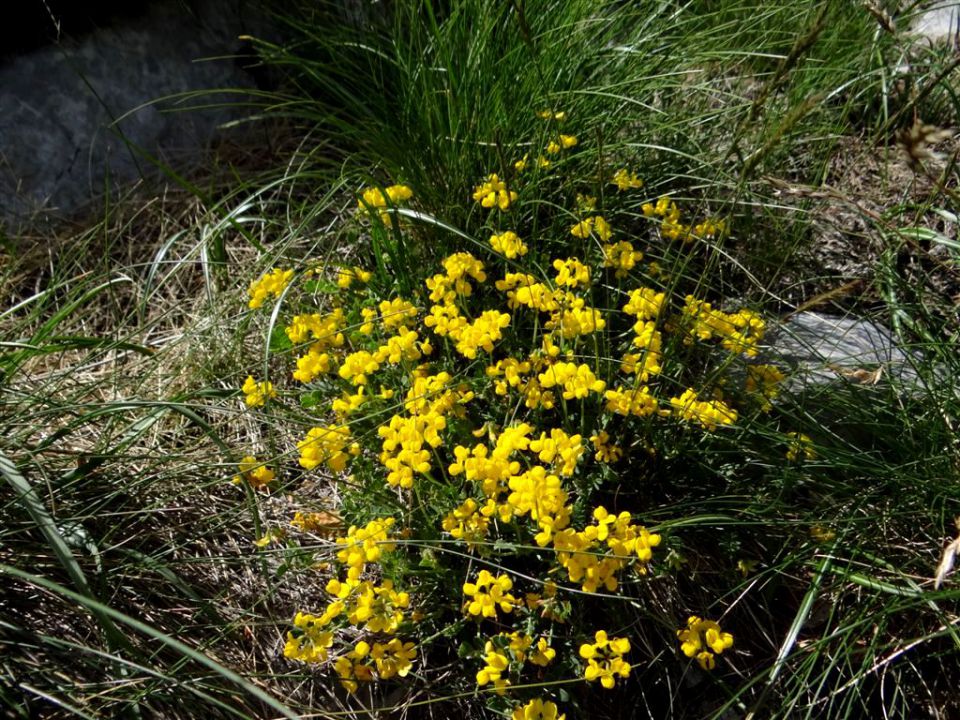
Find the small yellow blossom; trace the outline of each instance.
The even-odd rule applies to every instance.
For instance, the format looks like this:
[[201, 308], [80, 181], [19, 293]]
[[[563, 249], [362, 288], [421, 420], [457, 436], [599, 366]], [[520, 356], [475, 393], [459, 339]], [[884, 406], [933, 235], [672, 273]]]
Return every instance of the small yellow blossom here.
[[634, 249], [633, 245], [627, 241], [621, 241], [614, 244], [606, 244], [603, 246], [604, 266], [615, 269], [614, 276], [619, 279], [626, 277], [629, 273], [643, 258], [643, 253]]
[[630, 651], [630, 644], [627, 638], [608, 638], [606, 631], [600, 630], [595, 633], [595, 642], [582, 644], [579, 651], [580, 656], [588, 662], [584, 670], [585, 680], [592, 681], [599, 679], [604, 688], [611, 689], [615, 686], [615, 677], [628, 678], [631, 668], [630, 664], [623, 660], [623, 656]]
[[553, 702], [537, 698], [530, 701], [525, 705], [515, 708], [512, 713], [511, 720], [565, 720], [565, 714], [558, 714], [558, 706]]
[[715, 666], [714, 654], [719, 654], [733, 646], [734, 639], [732, 634], [722, 631], [718, 623], [710, 620], [704, 620], [696, 616], [691, 616], [688, 620], [687, 628], [678, 630], [677, 635], [680, 642], [682, 651], [688, 658], [696, 658], [701, 667], [705, 670], [712, 670]]
[[310, 470], [325, 462], [333, 472], [342, 472], [345, 468], [350, 456], [357, 456], [360, 452], [360, 446], [351, 440], [351, 434], [348, 426], [330, 426], [328, 427], [315, 427], [309, 430], [307, 436], [304, 440], [297, 443], [300, 454], [299, 463], [305, 469]]
[[518, 603], [517, 599], [509, 593], [513, 586], [512, 580], [506, 575], [493, 576], [488, 570], [480, 570], [475, 583], [464, 583], [463, 588], [464, 595], [471, 599], [467, 600], [464, 605], [465, 612], [473, 616], [481, 616], [491, 618], [496, 618], [498, 609], [504, 613], [510, 613]]
[[351, 268], [344, 267], [339, 269], [337, 273], [337, 285], [342, 289], [349, 289], [355, 281], [365, 285], [372, 276], [372, 272], [364, 270], [355, 266]]
[[554, 120], [558, 122], [563, 122], [566, 118], [566, 111], [557, 111], [549, 109], [545, 109], [537, 112], [537, 116], [541, 119], [548, 120]]
[[274, 480], [275, 476], [274, 472], [260, 462], [253, 456], [244, 456], [239, 464], [240, 475], [233, 477], [232, 482], [235, 484], [239, 484], [245, 480], [254, 488], [260, 488], [265, 486]]
[[388, 227], [392, 227], [392, 218], [387, 209], [413, 197], [413, 191], [406, 185], [394, 185], [386, 188], [386, 194], [379, 188], [368, 188], [363, 190], [358, 205], [359, 211], [364, 214], [370, 214], [376, 212], [383, 224]]
[[266, 405], [266, 400], [276, 398], [277, 394], [270, 381], [257, 382], [252, 376], [248, 376], [241, 389], [245, 396], [245, 402], [248, 407], [260, 407]]
[[603, 242], [608, 242], [612, 235], [612, 229], [607, 221], [601, 216], [597, 215], [586, 218], [571, 227], [570, 231], [573, 236], [583, 239], [589, 237], [591, 232], [595, 233], [598, 238]]
[[622, 457], [623, 453], [622, 448], [610, 443], [610, 437], [606, 430], [602, 430], [597, 434], [593, 435], [590, 439], [594, 446], [595, 451], [595, 457], [597, 461], [609, 464], [615, 463]]
[[566, 286], [573, 288], [579, 285], [585, 285], [589, 283], [590, 279], [590, 272], [589, 267], [580, 262], [576, 257], [563, 260], [557, 259], [553, 261], [552, 266], [557, 272], [555, 281], [557, 285], [561, 287]]
[[256, 309], [262, 306], [268, 296], [272, 294], [276, 298], [280, 297], [292, 278], [294, 273], [293, 269], [285, 270], [274, 267], [271, 271], [250, 285], [249, 291], [250, 299], [247, 306], [251, 309]]
[[494, 251], [504, 256], [509, 259], [513, 259], [527, 254], [528, 248], [517, 235], [514, 231], [507, 231], [503, 233], [491, 235], [490, 244]]
[[621, 168], [614, 173], [611, 182], [617, 186], [619, 190], [623, 191], [629, 189], [638, 189], [643, 187], [643, 181], [639, 179], [636, 173], [630, 171], [626, 168]]
[[412, 663], [416, 658], [417, 652], [413, 642], [404, 642], [398, 638], [391, 638], [386, 644], [374, 643], [370, 655], [376, 664], [378, 674], [380, 679], [388, 679], [392, 677], [406, 677], [412, 668]]
[[791, 461], [796, 461], [800, 459], [809, 460], [813, 460], [817, 458], [817, 454], [814, 448], [812, 439], [806, 434], [794, 432], [790, 432], [786, 434], [790, 440], [786, 454], [786, 458]]
[[673, 396], [669, 401], [675, 415], [688, 422], [695, 422], [712, 431], [716, 429], [718, 425], [730, 425], [736, 422], [738, 416], [737, 411], [728, 406], [720, 400], [700, 401], [696, 392], [692, 389], [688, 389], [678, 398]]
[[472, 196], [475, 201], [479, 202], [485, 208], [498, 208], [502, 211], [508, 210], [513, 202], [519, 197], [515, 191], [509, 190], [505, 182], [501, 180], [497, 174], [491, 174], [483, 183], [475, 187]]
[[333, 645], [333, 632], [322, 630], [326, 624], [321, 618], [298, 611], [293, 622], [294, 628], [287, 633], [287, 640], [284, 649], [284, 656], [291, 659], [307, 663], [320, 663], [326, 661], [328, 657], [328, 649]]
[[354, 649], [345, 655], [337, 658], [334, 662], [334, 669], [338, 676], [343, 687], [350, 693], [355, 693], [359, 687], [359, 682], [371, 682], [373, 678], [373, 668], [367, 663], [372, 647], [365, 641], [360, 641], [355, 645]]

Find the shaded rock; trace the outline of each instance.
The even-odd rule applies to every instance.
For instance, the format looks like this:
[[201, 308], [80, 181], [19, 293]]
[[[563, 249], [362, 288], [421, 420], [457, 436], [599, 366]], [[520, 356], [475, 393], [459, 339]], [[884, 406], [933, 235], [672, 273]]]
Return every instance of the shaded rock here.
[[909, 385], [921, 380], [916, 368], [922, 360], [920, 354], [899, 346], [890, 331], [878, 324], [868, 320], [850, 317], [831, 316], [813, 312], [802, 312], [794, 315], [771, 334], [769, 352], [773, 360], [789, 365], [793, 369], [787, 386], [793, 391], [798, 391], [809, 385], [817, 385], [844, 380], [865, 384], [874, 384], [891, 378]]
[[[68, 215], [104, 193], [108, 186], [158, 174], [143, 152], [175, 167], [197, 160], [225, 123], [242, 119], [250, 112], [240, 106], [243, 90], [255, 87], [255, 80], [236, 59], [242, 48], [237, 36], [264, 28], [265, 22], [254, 1], [197, 0], [189, 4], [175, 3], [153, 4], [139, 16], [119, 18], [113, 25], [93, 30], [77, 41], [67, 40], [1, 61], [0, 73], [0, 221], [12, 227], [51, 217]], [[233, 91], [185, 99], [184, 93], [212, 91], [230, 87]], [[184, 110], [202, 104], [203, 110]]]

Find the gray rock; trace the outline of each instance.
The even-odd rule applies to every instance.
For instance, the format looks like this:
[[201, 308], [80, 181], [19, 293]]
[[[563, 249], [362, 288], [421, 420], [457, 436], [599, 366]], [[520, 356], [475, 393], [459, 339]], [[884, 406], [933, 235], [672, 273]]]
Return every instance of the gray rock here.
[[956, 0], [940, 0], [929, 4], [914, 16], [910, 28], [912, 33], [931, 42], [950, 41], [955, 39], [960, 32], [960, 3]]
[[914, 385], [921, 380], [917, 368], [923, 359], [920, 354], [898, 345], [891, 332], [877, 323], [860, 318], [833, 316], [812, 312], [802, 312], [794, 315], [769, 335], [769, 355], [771, 360], [785, 364], [792, 368], [787, 385], [790, 390], [796, 392], [808, 386], [843, 381], [871, 384], [893, 380], [908, 385]]
[[[249, 112], [238, 105], [244, 90], [254, 87], [252, 78], [233, 57], [240, 46], [237, 35], [262, 31], [265, 23], [254, 2], [239, 0], [196, 0], [190, 3], [151, 4], [144, 15], [93, 31], [77, 42], [66, 41], [0, 62], [0, 222], [12, 228], [49, 217], [68, 215], [102, 195], [108, 186], [158, 174], [137, 148], [175, 167], [189, 157], [195, 164], [223, 124], [243, 118]], [[236, 91], [188, 98], [183, 94], [224, 89]], [[198, 105], [209, 106], [201, 110], [185, 110]]]

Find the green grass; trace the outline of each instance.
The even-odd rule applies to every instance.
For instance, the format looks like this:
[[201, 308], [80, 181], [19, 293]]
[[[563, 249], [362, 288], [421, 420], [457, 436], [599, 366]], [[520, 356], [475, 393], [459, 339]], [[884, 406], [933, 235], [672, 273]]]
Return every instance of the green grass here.
[[[888, 195], [868, 198], [857, 186], [817, 195], [822, 182], [835, 183], [838, 147], [883, 148], [914, 118], [947, 126], [958, 110], [947, 50], [913, 48], [904, 34], [889, 34], [858, 4], [721, 0], [686, 3], [466, 2], [401, 5], [353, 24], [314, 3], [287, 14], [289, 43], [259, 46], [264, 59], [284, 74], [283, 91], [259, 102], [296, 131], [299, 149], [281, 167], [207, 188], [199, 181], [172, 201], [113, 205], [90, 229], [62, 239], [55, 255], [17, 253], [5, 263], [0, 423], [0, 569], [7, 587], [0, 596], [0, 700], [14, 717], [281, 717], [364, 717], [363, 707], [404, 707], [409, 715], [495, 716], [509, 706], [473, 692], [478, 657], [457, 658], [468, 627], [441, 614], [424, 625], [450, 639], [423, 645], [429, 659], [409, 679], [347, 697], [332, 673], [283, 660], [283, 639], [296, 609], [322, 609], [326, 577], [310, 565], [333, 559], [327, 537], [298, 537], [257, 550], [252, 542], [302, 508], [339, 512], [348, 525], [396, 510], [397, 498], [373, 481], [359, 494], [347, 483], [299, 469], [295, 444], [317, 420], [291, 391], [259, 415], [244, 409], [237, 391], [248, 373], [289, 390], [293, 351], [271, 340], [302, 303], [323, 303], [323, 292], [285, 297], [274, 312], [247, 313], [243, 289], [265, 270], [327, 260], [376, 267], [374, 286], [384, 298], [414, 291], [451, 251], [481, 254], [493, 226], [468, 193], [490, 171], [513, 179], [512, 162], [541, 148], [557, 128], [535, 116], [543, 108], [563, 109], [581, 144], [558, 168], [523, 181], [516, 217], [542, 258], [597, 251], [569, 235], [575, 193], [593, 194], [616, 215], [615, 228], [671, 271], [671, 289], [760, 309], [771, 319], [810, 301], [818, 310], [873, 317], [916, 353], [915, 381], [884, 377], [875, 385], [846, 380], [781, 395], [772, 414], [752, 416], [733, 433], [701, 433], [653, 420], [643, 425], [620, 484], [605, 476], [596, 497], [632, 510], [666, 536], [650, 579], [625, 582], [619, 600], [571, 595], [579, 620], [607, 612], [633, 641], [631, 679], [613, 692], [589, 691], [570, 663], [569, 681], [551, 693], [571, 717], [877, 717], [954, 716], [960, 665], [956, 580], [932, 589], [942, 546], [957, 533], [960, 400], [955, 301], [956, 167], [950, 158], [912, 177], [888, 151], [883, 169]], [[462, 551], [437, 531], [420, 528], [390, 571], [413, 581], [423, 598], [454, 598], [464, 580]], [[859, 288], [827, 295], [852, 279], [816, 264], [821, 221], [839, 208], [853, 212], [870, 247]], [[639, 206], [667, 192], [682, 206], [685, 218], [728, 217], [732, 233], [685, 255], [661, 242]], [[430, 217], [400, 234], [353, 222], [358, 187], [405, 182], [416, 191], [412, 207]], [[708, 675], [680, 655], [675, 633], [691, 613], [722, 620], [737, 642]], [[252, 450], [281, 477], [269, 496], [230, 485], [240, 457]], [[724, 372], [677, 344], [662, 383], [674, 388]], [[420, 497], [419, 513], [436, 525], [458, 492], [441, 478]], [[623, 165], [638, 170], [644, 190], [619, 197], [598, 170]], [[805, 463], [785, 462], [784, 432], [810, 434], [819, 456]], [[596, 627], [586, 624], [557, 631], [575, 644]], [[361, 417], [355, 428], [372, 430], [384, 417]], [[608, 307], [622, 302], [609, 287]], [[756, 563], [744, 576], [737, 561]]]

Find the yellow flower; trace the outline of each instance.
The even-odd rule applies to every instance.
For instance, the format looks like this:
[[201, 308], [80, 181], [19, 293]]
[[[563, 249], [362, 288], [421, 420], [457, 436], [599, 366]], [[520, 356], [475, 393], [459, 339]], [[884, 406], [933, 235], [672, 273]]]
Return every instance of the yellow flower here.
[[591, 392], [600, 393], [604, 391], [607, 383], [596, 378], [595, 374], [585, 363], [578, 366], [573, 363], [559, 361], [548, 367], [544, 372], [539, 374], [537, 378], [541, 387], [549, 389], [555, 387], [561, 387], [563, 390], [562, 397], [567, 400], [585, 398]]
[[270, 381], [256, 382], [252, 376], [248, 376], [241, 389], [245, 396], [245, 402], [248, 407], [260, 407], [265, 405], [267, 398], [271, 399], [278, 396]]
[[490, 521], [489, 516], [483, 514], [477, 502], [469, 497], [465, 502], [444, 517], [442, 523], [442, 528], [453, 537], [465, 541], [469, 547], [474, 547], [478, 542], [482, 542], [486, 536]]
[[675, 397], [670, 398], [670, 403], [673, 408], [673, 414], [688, 422], [695, 422], [712, 431], [716, 429], [718, 425], [730, 425], [736, 422], [738, 416], [737, 411], [728, 406], [720, 400], [706, 401], [700, 401], [696, 392], [692, 389], [687, 389], [679, 398]]
[[379, 188], [368, 188], [363, 190], [358, 205], [359, 211], [363, 214], [369, 214], [376, 212], [383, 224], [389, 228], [392, 224], [392, 218], [387, 209], [412, 198], [413, 192], [407, 185], [394, 185], [386, 188], [386, 194]]
[[595, 632], [595, 643], [581, 645], [579, 652], [580, 656], [588, 662], [584, 670], [584, 678], [589, 681], [600, 680], [603, 687], [611, 690], [615, 685], [616, 676], [623, 678], [629, 677], [631, 666], [621, 657], [630, 651], [630, 644], [627, 638], [608, 638], [607, 633], [602, 630]]
[[643, 181], [639, 179], [636, 173], [628, 171], [626, 168], [621, 168], [614, 173], [611, 182], [617, 186], [619, 190], [636, 189], [643, 187]]
[[234, 477], [231, 481], [235, 484], [239, 484], [245, 479], [254, 489], [266, 486], [275, 478], [275, 474], [266, 465], [259, 463], [254, 456], [244, 456], [239, 464], [240, 475]]
[[510, 613], [519, 600], [509, 593], [513, 586], [512, 580], [506, 575], [493, 576], [488, 570], [480, 570], [475, 583], [464, 583], [463, 588], [464, 595], [472, 599], [465, 602], [464, 606], [467, 613], [474, 616], [481, 616], [491, 618], [497, 618], [497, 609], [505, 613]]
[[509, 259], [515, 259], [516, 257], [526, 255], [528, 251], [527, 247], [517, 235], [513, 231], [508, 231], [501, 234], [493, 234], [490, 239], [490, 244], [494, 251], [504, 256]]
[[563, 122], [566, 118], [566, 111], [556, 111], [549, 109], [545, 109], [537, 112], [537, 116], [541, 119], [548, 120], [554, 120], [558, 122]]
[[583, 239], [588, 237], [593, 231], [601, 241], [608, 242], [612, 235], [612, 230], [609, 224], [603, 217], [599, 216], [588, 217], [571, 227], [570, 231], [573, 236]]
[[553, 266], [557, 273], [555, 281], [558, 286], [567, 286], [572, 288], [582, 285], [588, 284], [590, 280], [590, 271], [588, 267], [580, 262], [578, 258], [569, 258], [565, 260], [557, 259], [553, 261]]
[[306, 315], [297, 315], [293, 317], [290, 325], [284, 329], [291, 343], [298, 344], [305, 342], [308, 338], [314, 341], [311, 350], [318, 353], [333, 347], [341, 347], [345, 341], [344, 335], [341, 331], [345, 324], [346, 320], [342, 308], [337, 308], [325, 317], [317, 313]]
[[490, 174], [486, 181], [475, 187], [472, 196], [474, 200], [481, 203], [483, 208], [498, 208], [502, 211], [508, 210], [511, 204], [517, 200], [518, 196], [516, 192], [509, 190], [505, 182], [500, 180], [498, 174]]
[[549, 644], [546, 638], [540, 637], [537, 642], [534, 651], [530, 656], [530, 662], [539, 666], [544, 667], [554, 660], [556, 656], [556, 652]]
[[536, 698], [527, 703], [526, 705], [515, 708], [512, 713], [511, 720], [565, 720], [565, 714], [558, 714], [558, 706], [553, 702]]
[[614, 268], [615, 272], [615, 278], [621, 278], [626, 277], [635, 266], [639, 262], [643, 259], [643, 253], [635, 250], [632, 244], [627, 241], [621, 241], [614, 244], [607, 244], [603, 246], [604, 262], [604, 267]]
[[300, 382], [305, 383], [310, 382], [318, 376], [332, 371], [334, 367], [331, 355], [325, 352], [319, 352], [311, 347], [306, 354], [296, 359], [297, 369], [293, 371], [292, 377]]
[[359, 686], [359, 682], [369, 682], [373, 680], [373, 668], [366, 663], [371, 651], [371, 646], [365, 641], [361, 641], [356, 644], [355, 648], [344, 656], [338, 657], [334, 662], [334, 670], [338, 675], [342, 686], [350, 693], [355, 693]]
[[806, 460], [813, 460], [817, 458], [817, 454], [814, 448], [811, 438], [806, 434], [794, 432], [790, 432], [786, 434], [788, 438], [791, 438], [786, 454], [786, 458], [791, 461], [796, 461], [802, 458]]
[[622, 456], [623, 452], [621, 448], [611, 443], [609, 435], [605, 430], [601, 430], [598, 434], [593, 435], [590, 439], [594, 446], [596, 460], [608, 464], [616, 463]]
[[722, 631], [718, 623], [714, 621], [704, 620], [696, 616], [691, 616], [688, 620], [687, 628], [678, 630], [677, 635], [680, 642], [682, 651], [688, 658], [696, 658], [701, 667], [705, 670], [712, 670], [715, 666], [714, 654], [719, 654], [733, 646], [734, 639], [732, 634]]
[[337, 272], [337, 285], [342, 289], [349, 289], [355, 281], [365, 284], [369, 281], [372, 276], [372, 272], [364, 270], [355, 266], [351, 268], [340, 268]]
[[494, 684], [498, 694], [503, 694], [510, 681], [502, 677], [503, 673], [507, 671], [509, 667], [509, 659], [505, 654], [497, 651], [489, 640], [486, 644], [484, 660], [486, 664], [476, 675], [477, 684], [481, 687], [490, 683]]
[[404, 642], [397, 638], [392, 638], [386, 644], [374, 643], [370, 655], [376, 664], [380, 679], [388, 679], [395, 676], [406, 677], [412, 667], [412, 663], [418, 653], [413, 642]]
[[321, 630], [327, 623], [321, 618], [297, 611], [293, 624], [295, 628], [287, 633], [287, 641], [283, 651], [285, 657], [307, 663], [318, 663], [326, 661], [328, 657], [328, 650], [333, 644], [333, 632]]
[[345, 468], [350, 456], [357, 456], [360, 452], [359, 444], [351, 442], [351, 434], [348, 426], [342, 426], [315, 427], [309, 430], [307, 436], [304, 440], [297, 443], [297, 447], [300, 451], [299, 464], [309, 471], [324, 462], [333, 472], [342, 472]]
[[256, 309], [260, 307], [271, 293], [276, 299], [281, 296], [294, 274], [293, 270], [284, 270], [280, 268], [273, 268], [270, 272], [251, 284], [249, 290], [250, 299], [247, 306], [251, 309]]

